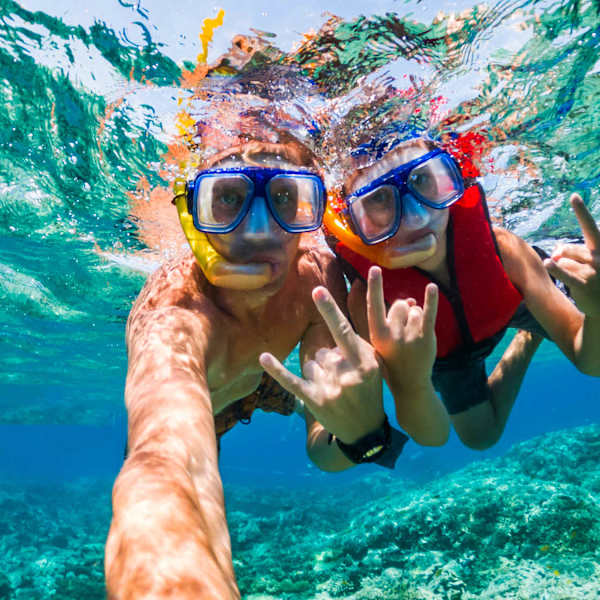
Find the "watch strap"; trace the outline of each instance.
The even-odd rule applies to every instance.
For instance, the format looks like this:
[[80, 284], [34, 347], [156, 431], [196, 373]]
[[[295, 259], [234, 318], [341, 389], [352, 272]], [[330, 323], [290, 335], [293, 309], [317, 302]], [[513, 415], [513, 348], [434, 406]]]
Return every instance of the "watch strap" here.
[[395, 428], [390, 426], [390, 431], [391, 435], [390, 444], [386, 451], [381, 454], [374, 462], [376, 464], [389, 469], [394, 469], [397, 460], [400, 455], [401, 454], [406, 443], [410, 438], [403, 432]]
[[369, 433], [350, 444], [346, 444], [336, 437], [335, 439], [336, 443], [344, 455], [350, 460], [356, 464], [361, 464], [367, 462], [374, 462], [378, 460], [389, 447], [391, 442], [391, 428], [386, 415], [383, 422], [376, 430]]

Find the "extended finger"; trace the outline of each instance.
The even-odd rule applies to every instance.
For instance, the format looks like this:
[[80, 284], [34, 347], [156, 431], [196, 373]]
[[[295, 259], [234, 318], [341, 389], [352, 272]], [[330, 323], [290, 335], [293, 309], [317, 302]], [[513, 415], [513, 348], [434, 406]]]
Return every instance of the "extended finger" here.
[[319, 286], [313, 290], [313, 300], [318, 310], [330, 331], [335, 342], [340, 348], [348, 359], [352, 361], [359, 361], [359, 338], [353, 329], [348, 320], [342, 312], [326, 288]]
[[552, 259], [545, 259], [544, 264], [549, 274], [558, 279], [570, 287], [575, 287], [580, 285], [583, 283], [576, 269], [582, 265], [569, 259], [560, 259], [556, 261]]
[[259, 363], [265, 370], [270, 375], [287, 390], [297, 396], [305, 400], [310, 396], [310, 391], [311, 387], [309, 383], [301, 378], [292, 373], [275, 357], [269, 353], [262, 353], [259, 358]]
[[372, 339], [381, 339], [385, 338], [387, 334], [386, 311], [383, 289], [382, 276], [382, 270], [378, 267], [371, 267], [369, 271], [367, 293], [367, 314], [369, 329], [369, 334]]
[[588, 263], [592, 262], [592, 253], [586, 245], [582, 244], [561, 244], [552, 252], [552, 259], [557, 261], [561, 258], [566, 258], [571, 259], [580, 263]]
[[586, 246], [593, 252], [599, 250], [600, 250], [600, 231], [594, 219], [582, 199], [578, 194], [572, 194], [570, 201], [582, 230]]
[[423, 323], [423, 333], [429, 333], [435, 331], [435, 326], [438, 308], [439, 298], [439, 291], [437, 285], [431, 283], [426, 286], [423, 312], [424, 310]]

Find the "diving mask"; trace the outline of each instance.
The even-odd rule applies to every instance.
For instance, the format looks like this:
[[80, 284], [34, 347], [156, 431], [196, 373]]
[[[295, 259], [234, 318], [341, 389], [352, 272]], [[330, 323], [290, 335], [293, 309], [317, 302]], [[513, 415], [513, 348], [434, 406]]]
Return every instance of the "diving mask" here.
[[241, 167], [228, 169], [213, 169], [201, 171], [192, 182], [177, 180], [174, 185], [175, 196], [174, 201], [184, 233], [201, 269], [210, 283], [217, 286], [242, 290], [258, 289], [269, 283], [272, 274], [270, 265], [263, 263], [233, 263], [228, 261], [216, 251], [205, 233], [227, 233], [233, 231], [247, 215], [255, 196], [260, 194], [265, 199], [268, 209], [275, 220], [286, 232], [297, 233], [315, 230], [320, 226], [324, 209], [325, 199], [323, 182], [318, 176], [306, 171], [290, 171], [257, 167]]
[[403, 209], [403, 197], [407, 193], [419, 203], [433, 209], [444, 209], [459, 201], [464, 192], [463, 178], [453, 158], [441, 149], [437, 148], [420, 157], [399, 166], [372, 181], [347, 197], [344, 211], [350, 218], [354, 230], [365, 244], [370, 245], [378, 244], [394, 236], [400, 227]]

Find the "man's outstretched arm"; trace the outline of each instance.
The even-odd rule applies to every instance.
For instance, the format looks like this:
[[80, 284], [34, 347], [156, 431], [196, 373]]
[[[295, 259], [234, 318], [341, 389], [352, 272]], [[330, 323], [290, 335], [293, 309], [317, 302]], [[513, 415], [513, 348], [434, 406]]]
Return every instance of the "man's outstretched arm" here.
[[129, 454], [113, 488], [113, 517], [106, 546], [105, 567], [109, 600], [133, 600], [144, 598], [212, 599], [219, 600], [239, 598], [232, 564], [230, 542], [225, 515], [223, 493], [219, 472], [213, 416], [206, 376], [207, 326], [198, 316], [177, 307], [135, 314], [128, 328], [129, 365], [126, 389], [126, 401], [129, 419]]

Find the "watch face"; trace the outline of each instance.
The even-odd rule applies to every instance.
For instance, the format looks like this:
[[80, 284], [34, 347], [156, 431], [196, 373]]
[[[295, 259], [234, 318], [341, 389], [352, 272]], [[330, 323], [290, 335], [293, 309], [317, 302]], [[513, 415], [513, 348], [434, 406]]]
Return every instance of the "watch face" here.
[[352, 444], [345, 444], [336, 438], [336, 442], [344, 454], [353, 462], [357, 464], [365, 462], [372, 462], [378, 459], [381, 454], [389, 447], [391, 438], [390, 437], [391, 433], [389, 423], [386, 416], [383, 424], [376, 430], [364, 436]]
[[384, 448], [384, 444], [379, 444], [370, 449], [363, 454], [362, 459], [363, 460], [367, 460], [377, 454]]

